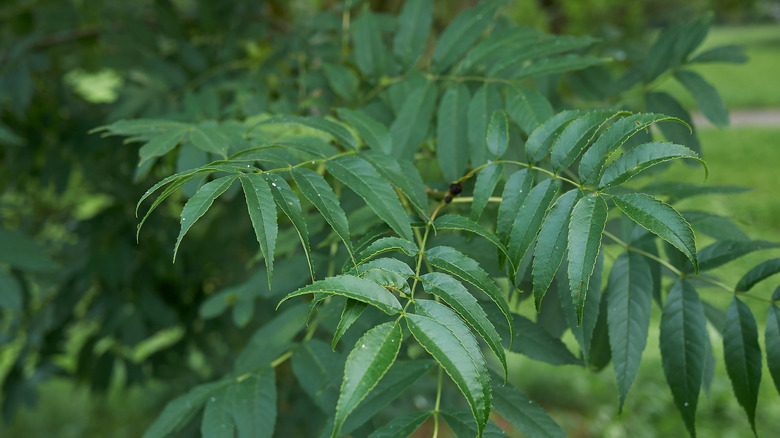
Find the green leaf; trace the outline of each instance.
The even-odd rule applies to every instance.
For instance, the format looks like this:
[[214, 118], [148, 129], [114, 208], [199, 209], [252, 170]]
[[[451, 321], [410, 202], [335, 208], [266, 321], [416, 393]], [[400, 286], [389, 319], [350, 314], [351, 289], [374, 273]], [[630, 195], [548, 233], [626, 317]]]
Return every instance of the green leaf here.
[[265, 172], [262, 175], [268, 184], [272, 187], [271, 192], [274, 200], [279, 207], [290, 220], [298, 235], [302, 245], [306, 258], [312, 280], [314, 279], [314, 275], [310, 253], [311, 252], [307, 226], [302, 211], [299, 199], [285, 180], [276, 174]]
[[246, 346], [235, 361], [234, 371], [239, 375], [256, 371], [261, 366], [268, 365], [280, 355], [292, 347], [292, 339], [298, 335], [306, 321], [307, 311], [307, 305], [301, 303], [276, 314], [273, 318], [253, 334]]
[[674, 208], [648, 195], [636, 193], [631, 194], [616, 195], [612, 198], [615, 203], [627, 216], [646, 229], [662, 238], [682, 252], [693, 263], [694, 269], [698, 273], [698, 262], [696, 254], [694, 235], [690, 225]]
[[672, 116], [683, 123], [661, 123], [658, 126], [665, 138], [670, 141], [677, 144], [684, 144], [694, 151], [701, 154], [701, 148], [692, 119], [688, 111], [673, 97], [667, 93], [659, 92], [650, 92], [645, 94], [645, 103], [648, 111], [665, 114]]
[[448, 88], [444, 93], [438, 108], [437, 121], [437, 156], [442, 173], [447, 181], [454, 181], [462, 176], [469, 162], [468, 123], [468, 111], [471, 97], [467, 87], [462, 82]]
[[747, 292], [757, 283], [779, 272], [780, 272], [780, 258], [765, 261], [756, 266], [743, 276], [738, 282], [735, 288], [735, 292]]
[[331, 344], [331, 348], [335, 351], [336, 346], [343, 335], [348, 329], [361, 315], [368, 305], [364, 302], [351, 299], [347, 299], [341, 316], [333, 337]]
[[487, 366], [476, 341], [466, 326], [453, 312], [435, 301], [415, 300], [415, 308], [418, 314], [406, 313], [407, 324], [412, 334], [426, 351], [431, 354], [453, 380], [465, 397], [471, 408], [472, 413], [477, 423], [478, 435], [480, 438], [490, 412], [491, 389]]
[[[524, 200], [514, 220], [508, 242], [509, 258], [513, 266], [517, 267], [538, 233], [543, 220], [548, 209], [552, 203], [561, 186], [560, 181], [553, 179], [548, 179], [535, 186]], [[510, 274], [514, 279], [514, 273]]]
[[570, 215], [575, 204], [581, 198], [581, 192], [576, 189], [572, 189], [559, 197], [550, 209], [542, 223], [534, 250], [532, 271], [533, 279], [533, 290], [537, 312], [540, 311], [541, 302], [553, 279], [563, 259], [567, 244]]
[[377, 429], [368, 436], [368, 438], [406, 438], [412, 435], [431, 415], [431, 411], [417, 411], [400, 415], [394, 418], [383, 426]]
[[229, 175], [217, 179], [203, 185], [192, 198], [190, 198], [182, 209], [180, 222], [181, 224], [180, 232], [175, 245], [173, 258], [174, 263], [181, 240], [198, 219], [203, 216], [213, 203], [215, 199], [223, 193], [230, 187], [237, 177], [237, 175]]
[[709, 13], [694, 21], [684, 21], [663, 30], [654, 44], [649, 51], [643, 67], [644, 81], [647, 85], [666, 71], [680, 65], [699, 45], [707, 34], [713, 15]]
[[426, 217], [427, 203], [426, 187], [415, 165], [410, 161], [403, 159], [397, 160], [391, 156], [386, 154], [373, 151], [366, 151], [358, 154], [359, 157], [369, 161], [382, 176], [400, 190], [418, 211], [421, 217]]
[[359, 339], [346, 361], [342, 386], [336, 410], [335, 422], [332, 437], [336, 437], [346, 418], [355, 408], [378, 383], [396, 359], [403, 337], [400, 324], [396, 321], [384, 323], [369, 330], [363, 337]]
[[[495, 61], [500, 61], [510, 56], [515, 57], [523, 57], [527, 53], [524, 49], [538, 42], [544, 35], [537, 30], [527, 26], [513, 26], [501, 29], [494, 28], [490, 35], [483, 39], [469, 50], [461, 64], [459, 70], [481, 72], [489, 67]], [[494, 72], [489, 71], [488, 77]]]
[[508, 371], [505, 352], [501, 342], [500, 336], [484, 311], [470, 292], [458, 281], [448, 275], [434, 272], [423, 275], [420, 279], [426, 292], [440, 298], [451, 307], [468, 323], [479, 333], [499, 359], [504, 370], [504, 379], [506, 380]]
[[505, 255], [507, 255], [507, 249], [494, 234], [484, 227], [466, 217], [455, 214], [446, 214], [436, 218], [434, 222], [434, 229], [438, 230], [447, 229], [453, 229], [462, 230], [477, 234], [483, 237], [492, 243]]
[[468, 410], [462, 409], [442, 409], [439, 413], [441, 418], [445, 420], [452, 431], [458, 438], [469, 438], [477, 436], [481, 436], [484, 438], [506, 438], [509, 436], [494, 422], [489, 419], [481, 432], [473, 419], [468, 417]]
[[[780, 393], [780, 306], [773, 303], [768, 309], [765, 335], [767, 362], [767, 366], [771, 375], [778, 393]], [[776, 301], [776, 296], [772, 298]]]
[[352, 156], [343, 156], [327, 162], [327, 169], [335, 177], [360, 196], [375, 213], [402, 237], [410, 241], [414, 240], [408, 218], [401, 203], [391, 185], [377, 174], [371, 164], [359, 158]]
[[477, 40], [493, 21], [493, 17], [496, 11], [505, 1], [496, 0], [481, 2], [475, 7], [461, 12], [445, 29], [439, 37], [433, 56], [433, 72], [442, 73], [455, 63]]
[[577, 54], [566, 54], [561, 56], [540, 59], [521, 67], [513, 72], [509, 75], [513, 80], [557, 74], [573, 71], [582, 70], [597, 65], [603, 64], [609, 61], [607, 58], [598, 58], [590, 56], [585, 56]]
[[27, 271], [49, 271], [55, 269], [57, 265], [46, 253], [43, 247], [32, 238], [20, 230], [7, 230], [0, 225], [0, 254], [0, 263], [4, 263], [16, 268]]
[[403, 362], [396, 361], [373, 390], [363, 400], [347, 419], [342, 428], [344, 434], [349, 433], [369, 420], [377, 413], [394, 401], [405, 391], [412, 386], [435, 365], [434, 361], [426, 359], [421, 359]]
[[214, 393], [205, 404], [201, 428], [201, 435], [205, 437], [230, 438], [234, 437], [235, 433], [235, 423], [233, 422], [231, 400], [228, 396], [229, 387], [224, 387]]
[[431, 117], [434, 113], [437, 95], [437, 89], [436, 85], [426, 80], [422, 86], [414, 90], [408, 95], [400, 109], [397, 117], [390, 126], [390, 131], [393, 141], [393, 156], [397, 158], [411, 159], [427, 135]]
[[334, 416], [339, 394], [339, 388], [342, 382], [345, 360], [344, 355], [332, 351], [327, 344], [317, 339], [311, 339], [302, 343], [293, 350], [291, 361], [293, 371], [300, 387], [322, 411], [330, 416]]
[[119, 120], [108, 125], [101, 126], [90, 131], [90, 133], [102, 132], [106, 135], [112, 135], [127, 136], [137, 138], [141, 138], [147, 136], [156, 134], [170, 130], [174, 130], [189, 126], [179, 121], [156, 119], [145, 119], [126, 120]]
[[727, 241], [718, 241], [700, 250], [698, 254], [699, 264], [700, 271], [710, 270], [719, 267], [740, 257], [755, 251], [780, 247], [780, 243], [756, 240], [754, 241]]
[[189, 132], [189, 139], [195, 147], [204, 151], [218, 155], [224, 158], [227, 158], [227, 154], [229, 139], [215, 126], [202, 124], [195, 127]]
[[407, 240], [395, 237], [385, 237], [376, 240], [358, 254], [355, 259], [356, 263], [360, 264], [381, 254], [392, 251], [399, 251], [411, 257], [416, 256], [419, 252], [419, 248], [413, 243]]
[[513, 331], [513, 325], [510, 310], [506, 298], [501, 290], [493, 281], [487, 273], [481, 268], [477, 262], [451, 247], [440, 246], [426, 250], [425, 255], [431, 265], [454, 275], [470, 283], [485, 293], [498, 307], [507, 319], [511, 334]]
[[167, 403], [161, 414], [156, 418], [143, 435], [144, 438], [162, 438], [167, 436], [180, 430], [198, 413], [209, 398], [220, 389], [227, 385], [227, 381], [217, 381], [196, 386], [187, 393]]
[[398, 301], [393, 294], [386, 289], [371, 281], [350, 275], [339, 275], [314, 282], [313, 284], [304, 287], [290, 293], [281, 300], [279, 305], [290, 298], [301, 295], [318, 293], [339, 295], [343, 296], [367, 303], [390, 315], [399, 313], [402, 309]]
[[660, 114], [637, 114], [619, 119], [605, 131], [583, 155], [579, 165], [578, 172], [581, 180], [590, 183], [596, 183], [601, 175], [603, 167], [612, 152], [616, 150], [637, 133], [648, 128], [652, 124], [662, 121], [678, 121], [683, 127], [685, 123], [678, 119]]
[[580, 199], [573, 208], [569, 224], [568, 243], [568, 272], [572, 302], [576, 309], [578, 325], [582, 323], [582, 314], [589, 283], [594, 268], [601, 244], [601, 237], [606, 225], [608, 206], [602, 197], [594, 194], [590, 194]]
[[640, 145], [626, 152], [613, 161], [605, 170], [599, 184], [599, 189], [601, 190], [622, 184], [646, 169], [660, 163], [679, 158], [691, 158], [703, 164], [706, 176], [707, 171], [707, 167], [703, 160], [699, 159], [697, 154], [684, 146], [663, 142], [655, 142]]
[[605, 111], [595, 111], [587, 113], [568, 124], [561, 134], [552, 146], [551, 157], [551, 161], [554, 169], [557, 172], [568, 168], [585, 148], [595, 137], [597, 132], [614, 117], [630, 114], [626, 112], [616, 112], [607, 110]]
[[691, 436], [695, 437], [695, 415], [702, 379], [706, 349], [706, 327], [704, 311], [697, 292], [687, 280], [680, 279], [672, 287], [664, 307], [660, 327], [660, 347], [664, 372], [678, 409]]
[[524, 168], [511, 175], [505, 184], [502, 196], [502, 201], [499, 205], [496, 228], [496, 235], [502, 241], [506, 241], [512, 229], [516, 217], [522, 204], [530, 191], [533, 180], [533, 173]]
[[252, 373], [247, 377], [230, 386], [228, 396], [232, 404], [232, 411], [239, 438], [248, 438], [252, 437], [263, 438], [271, 438], [275, 427], [277, 410], [277, 395], [274, 369], [269, 366]]
[[472, 167], [476, 167], [487, 162], [488, 157], [487, 153], [486, 136], [489, 122], [492, 115], [495, 111], [499, 111], [503, 109], [503, 101], [499, 92], [496, 86], [489, 83], [485, 83], [474, 93], [468, 106], [468, 118], [467, 122], [468, 128], [469, 152]]
[[473, 195], [470, 218], [473, 221], [478, 221], [487, 205], [492, 194], [503, 175], [503, 165], [499, 163], [491, 163], [478, 172], [474, 188]]
[[[488, 70], [488, 76], [510, 77], [517, 79], [527, 76], [544, 75], [579, 69], [590, 65], [594, 62], [598, 64], [606, 61], [571, 53], [593, 44], [598, 39], [588, 36], [579, 37], [541, 34], [538, 31], [517, 42], [507, 53], [502, 54]], [[563, 52], [570, 52], [567, 56]]]
[[543, 160], [547, 155], [554, 143], [565, 129], [567, 125], [583, 114], [578, 110], [569, 110], [558, 113], [538, 127], [530, 134], [525, 146], [526, 158], [531, 163], [537, 163]]
[[352, 253], [352, 245], [349, 236], [349, 228], [345, 213], [341, 207], [337, 197], [329, 185], [322, 176], [311, 170], [304, 168], [295, 168], [290, 172], [293, 178], [301, 192], [317, 209], [331, 226], [344, 243], [350, 253]]
[[[254, 173], [244, 174], [239, 177], [243, 188], [252, 225], [264, 256], [267, 269], [269, 287], [270, 287], [273, 268], [274, 252], [278, 228], [277, 221], [277, 215], [271, 188], [261, 175]], [[276, 184], [272, 183], [276, 190]]]
[[[342, 64], [327, 63], [322, 63], [322, 70], [326, 78], [331, 89], [338, 96], [347, 101], [354, 101], [360, 84], [360, 80], [355, 72]], [[339, 113], [339, 117], [343, 118]]]
[[737, 64], [742, 64], [748, 61], [749, 57], [746, 55], [743, 47], [734, 45], [723, 45], [702, 52], [688, 62], [693, 63], [700, 63], [719, 62]]
[[642, 255], [632, 251], [626, 251], [617, 258], [611, 269], [606, 292], [608, 302], [607, 318], [610, 346], [617, 382], [620, 401], [619, 411], [622, 411], [626, 396], [638, 371], [643, 351], [646, 345], [650, 320], [653, 281], [650, 268]]
[[548, 363], [554, 365], [563, 365], [576, 364], [581, 365], [581, 361], [574, 356], [560, 339], [554, 337], [544, 328], [524, 316], [513, 314], [514, 325], [513, 338], [510, 351], [522, 354], [532, 359]]
[[140, 162], [143, 162], [153, 157], [165, 155], [176, 147], [182, 139], [189, 131], [189, 127], [180, 127], [161, 132], [154, 136], [145, 144], [139, 149], [139, 154]]
[[0, 312], [5, 309], [9, 310], [12, 312], [20, 312], [23, 307], [23, 298], [21, 285], [14, 275], [0, 268], [0, 289], [3, 293], [0, 293]]
[[353, 110], [346, 108], [339, 108], [337, 111], [338, 116], [349, 123], [358, 133], [370, 148], [389, 155], [393, 150], [392, 138], [389, 131], [386, 126], [372, 118], [364, 112]]
[[396, 57], [404, 67], [411, 68], [424, 52], [428, 35], [430, 31], [433, 20], [433, 2], [430, 0], [410, 0], [405, 2], [398, 17], [399, 28], [394, 37], [393, 44], [393, 50]]
[[512, 385], [493, 386], [493, 407], [498, 413], [527, 436], [537, 438], [565, 438], [566, 434], [556, 422], [545, 412], [543, 408], [534, 402]]
[[756, 435], [755, 418], [755, 413], [761, 377], [762, 360], [758, 339], [758, 331], [755, 319], [747, 305], [734, 296], [727, 312], [723, 334], [724, 358], [727, 372], [731, 381], [735, 396], [740, 404], [744, 409], [754, 433]]
[[509, 131], [506, 113], [502, 110], [493, 111], [488, 127], [486, 140], [488, 151], [491, 155], [492, 159], [498, 159], [506, 153], [509, 141]]
[[375, 16], [366, 3], [358, 19], [354, 20], [351, 26], [355, 60], [358, 67], [365, 76], [377, 78], [388, 72], [388, 61], [386, 57], [387, 50], [382, 41], [382, 36]]
[[699, 74], [689, 70], [677, 70], [674, 75], [677, 80], [688, 90], [697, 102], [700, 110], [706, 118], [712, 122], [715, 126], [725, 127], [729, 125], [729, 113], [717, 89], [708, 82]]
[[336, 141], [340, 145], [356, 150], [358, 147], [356, 140], [350, 131], [340, 123], [320, 117], [314, 116], [307, 117], [287, 115], [273, 118], [265, 120], [255, 125], [252, 129], [262, 125], [271, 124], [296, 124], [305, 126], [330, 134]]
[[522, 86], [506, 87], [506, 109], [508, 114], [528, 136], [545, 121], [551, 118], [553, 114], [553, 109], [550, 103], [539, 91], [526, 88]]

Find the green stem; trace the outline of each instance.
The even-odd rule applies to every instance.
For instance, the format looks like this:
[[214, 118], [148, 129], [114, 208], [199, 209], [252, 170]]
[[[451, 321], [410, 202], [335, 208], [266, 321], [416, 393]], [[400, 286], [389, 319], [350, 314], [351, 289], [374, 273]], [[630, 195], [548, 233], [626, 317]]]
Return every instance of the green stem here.
[[437, 438], [438, 434], [439, 416], [440, 403], [441, 399], [442, 387], [443, 380], [442, 379], [442, 366], [438, 366], [438, 371], [437, 392], [434, 409], [434, 428], [432, 436], [433, 438]]

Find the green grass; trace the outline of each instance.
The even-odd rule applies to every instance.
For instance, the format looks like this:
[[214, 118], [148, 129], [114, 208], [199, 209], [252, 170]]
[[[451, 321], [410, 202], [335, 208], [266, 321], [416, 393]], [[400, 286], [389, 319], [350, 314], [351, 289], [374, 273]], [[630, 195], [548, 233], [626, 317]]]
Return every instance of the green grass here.
[[[719, 91], [729, 109], [752, 108], [780, 108], [780, 88], [777, 84], [777, 76], [780, 69], [780, 25], [756, 25], [743, 27], [717, 27], [712, 29], [703, 45], [703, 49], [729, 44], [734, 44], [744, 46], [749, 59], [748, 63], [740, 65], [716, 63], [698, 64], [692, 68], [713, 84]], [[677, 97], [687, 108], [696, 109], [695, 101], [680, 84], [670, 78], [662, 84], [661, 89]]]

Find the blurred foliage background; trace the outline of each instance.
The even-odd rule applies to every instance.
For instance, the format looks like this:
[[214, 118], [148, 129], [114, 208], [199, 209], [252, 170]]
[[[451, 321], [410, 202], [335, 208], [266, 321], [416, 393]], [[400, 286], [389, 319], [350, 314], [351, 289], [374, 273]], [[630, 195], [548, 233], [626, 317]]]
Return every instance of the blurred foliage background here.
[[[316, 28], [291, 35], [290, 30], [313, 19], [313, 14], [341, 8], [341, 1], [221, 1], [9, 0], [0, 4], [0, 303], [0, 377], [3, 418], [0, 435], [12, 437], [140, 436], [167, 399], [194, 383], [219, 373], [230, 361], [229, 351], [244, 343], [270, 309], [256, 309], [258, 317], [237, 326], [230, 318], [205, 319], [198, 316], [198, 307], [210, 294], [243, 280], [255, 256], [244, 243], [252, 239], [250, 226], [219, 227], [220, 218], [233, 216], [240, 203], [226, 203], [194, 230], [221, 242], [217, 252], [195, 236], [175, 265], [170, 262], [177, 229], [174, 211], [151, 216], [137, 245], [134, 205], [151, 184], [174, 171], [199, 165], [206, 159], [194, 150], [175, 159], [136, 167], [138, 146], [89, 134], [97, 126], [125, 117], [207, 118], [244, 117], [266, 112], [292, 111], [299, 100], [297, 84], [289, 82], [318, 48]], [[614, 0], [539, 0], [513, 2], [503, 12], [512, 19], [550, 32], [599, 36], [605, 52], [620, 62], [641, 55], [658, 28], [713, 9], [717, 26], [704, 45], [743, 44], [752, 60], [744, 66], [702, 66], [698, 71], [719, 88], [729, 109], [780, 108], [780, 88], [769, 83], [780, 67], [780, 2], [765, 0], [652, 0], [629, 2]], [[650, 343], [625, 412], [619, 417], [612, 373], [543, 366], [519, 357], [515, 361], [515, 383], [546, 408], [572, 436], [680, 436], [685, 433], [662, 378], [658, 348]], [[755, 187], [751, 197], [710, 197], [698, 201], [742, 223], [750, 237], [780, 241], [780, 210], [771, 176], [779, 162], [780, 124], [769, 127], [733, 127], [728, 130], [702, 129], [699, 134], [715, 183]], [[700, 408], [698, 425], [702, 436], [742, 436], [748, 426], [732, 395], [723, 368], [718, 368], [712, 392]], [[771, 386], [761, 390], [758, 418], [768, 428], [780, 402]], [[462, 9], [476, 2], [460, 0], [438, 9], [434, 26], [440, 30]], [[374, 10], [398, 12], [400, 0], [371, 1]], [[673, 168], [665, 178], [695, 178], [686, 168]], [[668, 90], [692, 108], [695, 104], [671, 83]], [[733, 147], [741, 147], [744, 162], [734, 163]], [[312, 94], [304, 106], [328, 105]], [[323, 79], [310, 75], [311, 88]]]

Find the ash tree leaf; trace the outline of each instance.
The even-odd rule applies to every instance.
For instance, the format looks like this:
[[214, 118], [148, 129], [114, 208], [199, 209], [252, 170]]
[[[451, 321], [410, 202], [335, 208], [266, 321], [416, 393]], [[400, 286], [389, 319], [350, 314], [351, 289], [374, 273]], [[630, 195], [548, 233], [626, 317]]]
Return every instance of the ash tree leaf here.
[[372, 164], [377, 171], [387, 180], [400, 190], [418, 211], [421, 217], [426, 218], [427, 200], [426, 187], [415, 165], [410, 161], [403, 159], [397, 160], [392, 156], [374, 151], [365, 151], [357, 155]]
[[239, 438], [248, 438], [252, 437], [265, 438], [272, 437], [276, 422], [277, 406], [277, 394], [274, 368], [267, 367], [251, 373], [248, 377], [233, 384], [229, 388], [228, 396], [232, 405], [232, 412]]
[[698, 261], [696, 253], [694, 236], [690, 224], [672, 207], [648, 195], [639, 193], [615, 195], [612, 198], [616, 205], [631, 219], [649, 231], [658, 236], [681, 251], [693, 264], [694, 270], [698, 273]]
[[395, 360], [399, 351], [403, 336], [400, 324], [396, 321], [381, 324], [373, 328], [357, 341], [356, 345], [347, 358], [344, 371], [344, 377], [337, 405], [333, 431], [331, 436], [336, 438], [347, 417], [377, 384], [383, 377]]
[[645, 94], [645, 104], [648, 110], [655, 113], [667, 114], [684, 123], [661, 123], [658, 126], [665, 138], [670, 141], [679, 144], [684, 144], [701, 155], [701, 148], [690, 113], [673, 97], [667, 93], [654, 91]]
[[346, 108], [339, 108], [337, 111], [338, 116], [350, 124], [354, 128], [369, 147], [379, 152], [390, 154], [393, 148], [392, 138], [388, 129], [384, 124], [372, 118], [364, 112], [353, 110]]
[[481, 2], [475, 7], [461, 12], [445, 29], [441, 34], [437, 42], [433, 56], [433, 72], [442, 73], [455, 63], [477, 40], [493, 21], [493, 17], [496, 11], [506, 1], [496, 0]]
[[699, 74], [689, 70], [682, 69], [675, 71], [674, 76], [690, 93], [697, 102], [700, 110], [705, 117], [715, 125], [721, 127], [725, 127], [729, 125], [729, 113], [717, 89], [708, 82]]
[[553, 110], [552, 106], [546, 98], [540, 92], [521, 86], [516, 86], [506, 88], [506, 110], [509, 115], [526, 135], [530, 135], [533, 131], [545, 121], [549, 119], [553, 116]]
[[448, 275], [436, 272], [426, 274], [420, 277], [425, 291], [440, 298], [460, 315], [485, 341], [498, 358], [504, 370], [504, 379], [506, 380], [508, 371], [505, 351], [501, 343], [501, 338], [485, 312], [473, 296], [460, 282]]
[[212, 153], [220, 156], [226, 159], [229, 140], [216, 126], [202, 124], [193, 128], [189, 134], [189, 139], [195, 147], [204, 151]]
[[[509, 259], [514, 267], [518, 267], [521, 261], [537, 234], [547, 211], [559, 190], [561, 185], [559, 181], [554, 179], [548, 179], [535, 186], [525, 198], [514, 220], [509, 237], [508, 243]], [[510, 274], [514, 278], [515, 272]]]
[[189, 131], [189, 127], [179, 127], [158, 134], [153, 137], [139, 149], [139, 155], [140, 161], [139, 165], [145, 161], [151, 158], [164, 155], [174, 149]]
[[611, 269], [606, 292], [608, 302], [607, 318], [610, 346], [617, 382], [620, 401], [619, 411], [621, 412], [628, 392], [639, 368], [641, 357], [647, 341], [653, 292], [653, 282], [650, 267], [642, 255], [632, 251], [626, 251], [616, 259]]
[[180, 430], [198, 413], [209, 398], [227, 384], [225, 381], [217, 381], [196, 386], [184, 395], [178, 397], [166, 404], [165, 408], [149, 427], [143, 435], [144, 438], [162, 438], [167, 436]]
[[367, 306], [367, 303], [351, 299], [347, 299], [332, 340], [331, 344], [331, 348], [335, 351], [336, 346], [343, 335], [348, 329], [361, 315]]
[[537, 404], [516, 388], [510, 385], [493, 386], [493, 407], [498, 413], [527, 436], [537, 438], [565, 438], [566, 434], [560, 426]]
[[568, 241], [568, 268], [569, 284], [572, 302], [576, 309], [578, 326], [582, 323], [582, 314], [590, 279], [594, 268], [601, 244], [601, 239], [606, 223], [608, 207], [602, 196], [591, 194], [580, 199], [573, 207], [569, 224]]
[[756, 240], [754, 241], [728, 241], [718, 241], [700, 250], [698, 254], [699, 264], [700, 271], [707, 271], [719, 267], [740, 257], [755, 251], [780, 247], [780, 243]]
[[[459, 72], [466, 72], [470, 71], [479, 72], [486, 69], [494, 61], [500, 60], [510, 55], [525, 54], [523, 50], [529, 46], [538, 42], [542, 35], [539, 31], [527, 26], [515, 26], [503, 29], [496, 29], [469, 50], [459, 67]], [[493, 72], [491, 71], [487, 76], [491, 76]]]
[[355, 72], [351, 69], [343, 65], [328, 62], [322, 64], [322, 70], [331, 88], [336, 95], [347, 101], [354, 101], [356, 96], [360, 82], [360, 80]]
[[230, 187], [237, 177], [237, 175], [229, 175], [217, 179], [203, 185], [192, 198], [190, 198], [182, 209], [180, 221], [181, 225], [180, 231], [175, 245], [173, 261], [175, 262], [177, 251], [182, 239], [199, 218], [202, 217], [211, 206], [216, 198], [222, 194]]
[[753, 268], [742, 277], [738, 282], [735, 288], [735, 292], [747, 292], [757, 283], [771, 276], [780, 272], [780, 258], [768, 260], [763, 262]]
[[306, 126], [329, 134], [335, 139], [337, 143], [350, 149], [357, 150], [358, 146], [356, 140], [351, 132], [339, 122], [326, 119], [322, 117], [314, 116], [305, 117], [301, 116], [286, 115], [265, 120], [253, 126], [253, 128], [267, 124], [296, 124]]
[[503, 175], [503, 165], [499, 163], [491, 163], [478, 172], [474, 188], [470, 217], [472, 221], [477, 222], [481, 216], [491, 197], [495, 188]]
[[435, 109], [437, 94], [437, 85], [425, 80], [423, 84], [410, 92], [398, 112], [398, 116], [390, 126], [390, 131], [393, 141], [393, 156], [397, 158], [411, 159], [428, 133], [430, 121]]
[[415, 314], [406, 313], [406, 319], [410, 332], [420, 344], [442, 367], [456, 384], [468, 402], [477, 425], [477, 436], [481, 437], [491, 410], [491, 391], [489, 373], [483, 356], [475, 339], [467, 327], [453, 311], [434, 301], [424, 300], [415, 300]]
[[510, 351], [522, 354], [532, 359], [548, 363], [552, 365], [566, 365], [573, 364], [580, 365], [583, 363], [572, 354], [561, 340], [553, 336], [543, 327], [520, 315], [513, 315], [515, 331], [514, 329], [512, 343]]
[[406, 68], [412, 67], [424, 52], [426, 44], [425, 44], [433, 22], [433, 2], [430, 0], [410, 0], [405, 2], [398, 17], [399, 28], [393, 39], [393, 51], [396, 57], [401, 63]]
[[417, 411], [400, 415], [394, 418], [383, 426], [377, 429], [370, 434], [367, 438], [406, 438], [412, 435], [431, 415], [431, 411]]
[[719, 62], [737, 64], [742, 64], [748, 61], [749, 57], [746, 55], [743, 47], [735, 45], [723, 45], [702, 52], [689, 61], [691, 63], [702, 63]]
[[707, 167], [703, 160], [700, 159], [696, 153], [684, 146], [663, 142], [655, 142], [640, 145], [626, 152], [614, 160], [605, 170], [599, 184], [599, 189], [601, 190], [622, 184], [635, 176], [644, 170], [657, 164], [679, 158], [690, 158], [699, 162], [704, 166], [706, 175]]
[[489, 83], [485, 83], [474, 93], [468, 106], [468, 115], [467, 124], [469, 147], [469, 155], [472, 167], [476, 167], [486, 163], [488, 158], [486, 140], [487, 131], [491, 116], [496, 111], [503, 110], [503, 100], [496, 86]]
[[278, 227], [277, 222], [277, 215], [271, 188], [261, 175], [254, 173], [244, 174], [239, 177], [243, 188], [251, 221], [266, 264], [269, 286], [270, 287], [273, 269], [274, 253]]
[[419, 359], [410, 361], [400, 362], [396, 361], [380, 381], [349, 416], [342, 427], [342, 433], [347, 434], [365, 423], [397, 398], [434, 367], [435, 361], [427, 359]]
[[290, 293], [279, 302], [279, 305], [285, 301], [293, 297], [306, 294], [316, 294], [339, 295], [369, 304], [390, 315], [399, 313], [402, 309], [398, 301], [393, 294], [386, 289], [371, 281], [350, 275], [341, 275], [320, 280]]
[[465, 84], [459, 83], [454, 86], [447, 88], [444, 93], [438, 108], [437, 117], [437, 156], [442, 173], [447, 181], [455, 181], [463, 175], [469, 161], [468, 124], [468, 112], [471, 96]]
[[578, 169], [580, 180], [589, 183], [596, 183], [601, 175], [603, 167], [612, 152], [618, 149], [629, 139], [641, 131], [647, 129], [650, 125], [663, 121], [676, 121], [681, 124], [681, 128], [688, 129], [683, 121], [666, 115], [649, 113], [650, 114], [637, 114], [618, 119], [602, 134], [598, 137], [591, 147], [586, 150], [581, 159]]
[[572, 209], [581, 196], [581, 192], [576, 189], [572, 189], [559, 197], [552, 206], [544, 219], [537, 237], [537, 243], [534, 249], [532, 270], [533, 280], [533, 290], [537, 312], [539, 311], [543, 297], [550, 286], [563, 259], [567, 244], [569, 222]]
[[509, 436], [492, 420], [488, 420], [481, 434], [475, 421], [468, 417], [468, 410], [462, 409], [442, 409], [439, 413], [442, 419], [444, 419], [456, 437], [470, 437], [481, 436], [484, 438], [505, 438]]
[[[773, 380], [778, 393], [780, 393], [780, 306], [774, 303], [769, 306], [765, 331], [765, 336], [767, 363], [768, 368]], [[775, 293], [777, 295], [780, 288], [779, 286]], [[776, 301], [775, 296], [772, 300]]]
[[502, 110], [496, 110], [491, 116], [488, 126], [486, 140], [488, 152], [490, 153], [491, 159], [498, 159], [506, 153], [509, 141], [509, 131], [506, 113]]
[[351, 28], [355, 59], [357, 66], [364, 75], [375, 78], [380, 76], [388, 72], [386, 54], [387, 50], [384, 46], [381, 33], [375, 16], [366, 3], [360, 15], [352, 24]]
[[292, 369], [299, 386], [320, 409], [330, 416], [334, 416], [339, 394], [339, 388], [342, 382], [345, 360], [345, 355], [333, 352], [327, 344], [317, 339], [311, 339], [298, 344], [293, 351], [291, 358]]
[[609, 110], [603, 111], [595, 111], [587, 113], [569, 123], [555, 142], [552, 147], [551, 154], [551, 161], [554, 169], [557, 172], [568, 168], [596, 135], [599, 129], [615, 117], [630, 114], [626, 112], [617, 112]]
[[411, 257], [416, 256], [419, 252], [419, 248], [413, 243], [407, 240], [395, 237], [385, 237], [376, 240], [358, 254], [355, 260], [358, 265], [381, 254], [392, 251], [399, 251]]
[[756, 435], [755, 414], [761, 377], [762, 360], [758, 339], [758, 331], [755, 319], [747, 305], [734, 296], [727, 312], [723, 333], [724, 359], [726, 367], [736, 398], [747, 414], [751, 427]]
[[704, 311], [697, 292], [687, 280], [679, 279], [672, 288], [663, 309], [660, 328], [660, 347], [664, 372], [676, 405], [691, 436], [695, 438], [695, 414], [702, 381], [706, 349], [706, 325]]
[[408, 218], [401, 203], [391, 185], [377, 174], [371, 164], [359, 158], [352, 156], [343, 156], [327, 162], [327, 170], [336, 178], [364, 199], [367, 205], [400, 236], [410, 241], [414, 239]]
[[526, 169], [521, 169], [511, 175], [505, 184], [502, 194], [502, 200], [499, 206], [496, 227], [496, 235], [502, 242], [506, 242], [520, 208], [531, 189], [534, 174]]
[[470, 283], [485, 293], [498, 307], [506, 318], [509, 325], [509, 332], [513, 333], [513, 323], [511, 319], [511, 313], [506, 298], [501, 290], [477, 262], [453, 248], [444, 246], [440, 246], [426, 250], [425, 255], [430, 264], [435, 267], [452, 274]]
[[445, 214], [447, 215], [438, 216], [434, 222], [434, 229], [440, 230], [445, 229], [453, 229], [466, 231], [480, 235], [492, 243], [505, 255], [507, 255], [507, 249], [495, 235], [491, 231], [466, 217], [455, 214]]
[[312, 280], [314, 279], [314, 275], [310, 253], [311, 253], [307, 224], [303, 215], [299, 199], [286, 181], [278, 175], [266, 172], [265, 171], [262, 175], [271, 187], [271, 194], [276, 204], [290, 220], [297, 233], [302, 244]]
[[235, 433], [235, 424], [232, 415], [232, 410], [231, 401], [228, 397], [229, 387], [224, 387], [213, 394], [205, 404], [201, 428], [201, 436], [222, 438], [220, 437], [234, 437]]
[[514, 80], [531, 77], [536, 77], [581, 70], [608, 62], [607, 58], [598, 58], [590, 56], [585, 56], [577, 54], [564, 54], [566, 55], [539, 59], [514, 71], [510, 76]]
[[304, 168], [295, 168], [291, 172], [293, 178], [301, 192], [317, 209], [331, 226], [344, 243], [350, 253], [352, 253], [352, 244], [349, 237], [349, 229], [346, 216], [335, 194], [329, 185], [322, 176], [311, 170]]
[[582, 112], [578, 110], [568, 110], [556, 114], [535, 129], [529, 136], [525, 146], [526, 157], [529, 163], [537, 163], [543, 160], [547, 155], [554, 143], [569, 124], [582, 115]]

